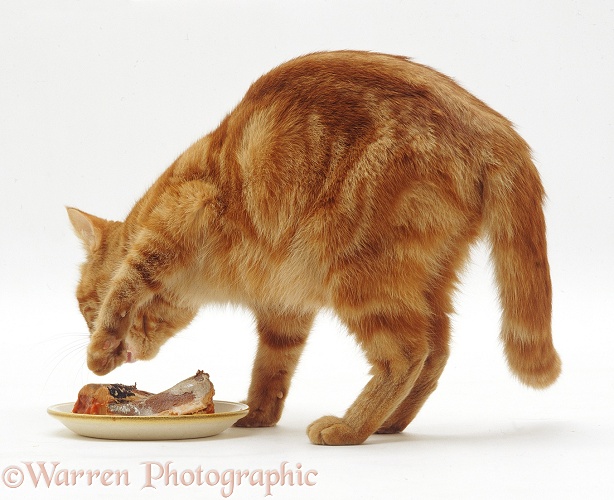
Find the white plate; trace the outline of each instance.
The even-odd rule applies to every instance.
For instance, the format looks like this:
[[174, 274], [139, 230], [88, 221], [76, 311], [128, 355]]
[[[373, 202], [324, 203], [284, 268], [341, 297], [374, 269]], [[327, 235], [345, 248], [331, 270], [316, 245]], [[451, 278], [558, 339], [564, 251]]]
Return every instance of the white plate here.
[[211, 414], [206, 414], [171, 416], [131, 416], [109, 415], [89, 415], [72, 413], [73, 403], [64, 403], [51, 406], [47, 409], [48, 413], [62, 422], [67, 428], [76, 433], [83, 436], [106, 439], [127, 440], [163, 440], [200, 438], [216, 435], [224, 431], [249, 412], [246, 404], [221, 401], [214, 401], [215, 412]]

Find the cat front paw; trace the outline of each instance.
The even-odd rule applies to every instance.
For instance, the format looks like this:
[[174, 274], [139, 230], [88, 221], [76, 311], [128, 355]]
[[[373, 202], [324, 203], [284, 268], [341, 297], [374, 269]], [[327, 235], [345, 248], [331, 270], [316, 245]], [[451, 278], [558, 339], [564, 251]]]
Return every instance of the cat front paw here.
[[87, 365], [90, 370], [97, 375], [105, 375], [126, 361], [127, 353], [123, 342], [112, 337], [108, 336], [99, 336], [93, 335], [87, 350]]
[[324, 416], [312, 423], [307, 429], [307, 435], [312, 443], [320, 445], [352, 445], [361, 444], [365, 440], [367, 436], [362, 436], [353, 428], [346, 423], [343, 419], [333, 416]]
[[240, 427], [252, 428], [261, 427], [270, 427], [275, 426], [279, 419], [279, 418], [272, 415], [259, 409], [254, 410], [250, 409], [249, 413], [244, 417], [236, 422], [233, 426]]

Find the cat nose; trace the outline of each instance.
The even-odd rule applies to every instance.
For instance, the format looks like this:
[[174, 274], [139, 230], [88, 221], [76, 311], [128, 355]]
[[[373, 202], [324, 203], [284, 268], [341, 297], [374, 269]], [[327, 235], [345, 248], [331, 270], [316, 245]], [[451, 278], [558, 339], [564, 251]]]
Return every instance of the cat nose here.
[[126, 362], [128, 363], [132, 363], [136, 362], [137, 359], [136, 358], [131, 351], [126, 351], [127, 359], [126, 357]]

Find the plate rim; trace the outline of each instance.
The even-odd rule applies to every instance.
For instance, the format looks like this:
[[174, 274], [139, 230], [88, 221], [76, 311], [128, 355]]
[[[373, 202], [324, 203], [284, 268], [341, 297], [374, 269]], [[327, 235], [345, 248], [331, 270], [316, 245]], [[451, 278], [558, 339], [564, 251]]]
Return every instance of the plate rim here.
[[213, 400], [213, 403], [222, 403], [240, 406], [238, 410], [219, 412], [206, 414], [206, 413], [187, 415], [151, 415], [147, 416], [143, 415], [104, 415], [82, 414], [59, 410], [58, 407], [67, 405], [74, 406], [74, 402], [67, 402], [50, 405], [47, 409], [47, 413], [51, 416], [57, 418], [65, 418], [79, 420], [84, 420], [91, 419], [103, 421], [139, 422], [168, 421], [172, 421], [177, 422], [182, 421], [186, 422], [205, 419], [209, 420], [238, 416], [249, 413], [249, 407], [246, 403], [221, 400]]

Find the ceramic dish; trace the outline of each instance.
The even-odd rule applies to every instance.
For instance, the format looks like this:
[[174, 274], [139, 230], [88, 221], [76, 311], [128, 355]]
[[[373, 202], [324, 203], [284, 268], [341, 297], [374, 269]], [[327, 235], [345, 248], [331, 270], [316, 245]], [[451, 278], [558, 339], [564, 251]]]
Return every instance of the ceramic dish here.
[[50, 415], [57, 419], [69, 429], [79, 435], [96, 438], [122, 440], [163, 440], [201, 438], [216, 435], [224, 431], [249, 412], [246, 404], [221, 401], [214, 401], [215, 413], [207, 414], [171, 416], [139, 416], [93, 415], [71, 413], [74, 403], [64, 403], [51, 406], [47, 410]]

